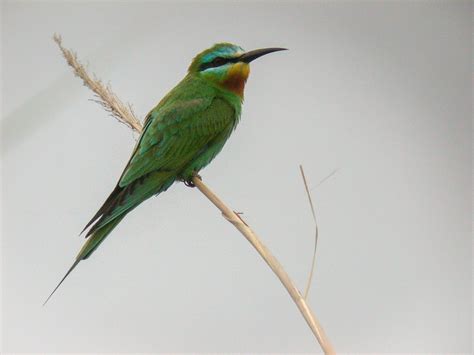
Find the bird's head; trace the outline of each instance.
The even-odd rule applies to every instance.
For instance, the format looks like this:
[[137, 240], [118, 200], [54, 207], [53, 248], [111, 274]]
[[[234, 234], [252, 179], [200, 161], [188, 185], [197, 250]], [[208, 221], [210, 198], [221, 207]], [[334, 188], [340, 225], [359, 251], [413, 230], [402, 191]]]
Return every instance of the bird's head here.
[[254, 60], [266, 54], [278, 51], [285, 50], [284, 48], [271, 48], [259, 49], [248, 52], [246, 52], [239, 46], [229, 43], [219, 43], [202, 52], [197, 55], [193, 60], [188, 71], [193, 74], [197, 75], [213, 83], [242, 97], [245, 84], [250, 71], [249, 63]]

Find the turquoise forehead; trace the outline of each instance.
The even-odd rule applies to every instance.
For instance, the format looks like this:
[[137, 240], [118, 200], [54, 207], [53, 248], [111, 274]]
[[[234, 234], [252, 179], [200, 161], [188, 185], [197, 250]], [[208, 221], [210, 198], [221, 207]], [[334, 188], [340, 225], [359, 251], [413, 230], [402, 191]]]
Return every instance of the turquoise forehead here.
[[204, 63], [212, 61], [214, 58], [219, 57], [232, 57], [236, 55], [237, 54], [242, 54], [244, 51], [241, 47], [236, 45], [230, 44], [217, 44], [211, 48], [209, 52], [205, 54], [202, 58], [202, 60]]

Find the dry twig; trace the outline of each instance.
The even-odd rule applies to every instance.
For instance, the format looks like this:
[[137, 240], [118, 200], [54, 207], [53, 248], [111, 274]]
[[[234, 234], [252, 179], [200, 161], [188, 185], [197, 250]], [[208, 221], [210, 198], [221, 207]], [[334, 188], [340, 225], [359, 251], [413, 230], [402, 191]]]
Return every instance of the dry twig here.
[[[193, 180], [194, 185], [221, 211], [224, 217], [238, 229], [258, 252], [280, 280], [294, 301], [319, 343], [325, 354], [334, 354], [335, 352], [330, 342], [325, 333], [306, 301], [276, 258], [271, 253], [247, 224], [243, 220], [240, 216], [227, 206], [203, 183], [199, 177], [195, 177]], [[85, 86], [89, 87], [99, 98], [98, 102], [117, 119], [139, 133], [142, 131], [142, 126], [139, 120], [135, 116], [130, 107], [123, 104], [111, 90], [109, 86], [105, 87], [98, 78], [91, 78], [78, 60], [76, 55], [71, 51], [63, 47], [60, 35], [54, 35], [53, 39], [57, 43], [68, 63], [74, 70], [75, 75], [79, 77], [83, 80]]]
[[311, 194], [308, 185], [304, 172], [302, 164], [299, 166], [300, 170], [304, 184], [305, 189], [307, 194], [314, 222], [315, 228], [314, 247], [312, 260], [311, 267], [304, 295], [304, 299], [306, 300], [310, 289], [314, 271], [315, 265], [317, 247], [318, 237], [318, 227], [315, 210], [312, 200]]

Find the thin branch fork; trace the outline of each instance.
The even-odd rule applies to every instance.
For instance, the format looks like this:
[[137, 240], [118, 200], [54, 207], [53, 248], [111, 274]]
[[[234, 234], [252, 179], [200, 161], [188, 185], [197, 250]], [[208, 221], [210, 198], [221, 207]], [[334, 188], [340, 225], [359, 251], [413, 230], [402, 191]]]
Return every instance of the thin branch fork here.
[[[200, 178], [196, 176], [192, 180], [197, 189], [217, 207], [221, 212], [224, 218], [228, 220], [250, 243], [257, 251], [279, 279], [288, 292], [301, 313], [320, 345], [325, 354], [335, 354], [335, 351], [331, 344], [322, 327], [306, 301], [282, 266], [265, 245], [261, 241], [254, 232], [241, 217], [226, 205]], [[58, 45], [69, 65], [73, 68], [75, 75], [82, 79], [85, 86], [89, 87], [97, 96], [100, 104], [118, 120], [137, 132], [141, 134], [142, 128], [142, 124], [136, 117], [131, 109], [131, 105], [124, 105], [112, 91], [110, 86], [104, 86], [100, 80], [96, 78], [91, 78], [84, 67], [79, 61], [75, 53], [63, 47], [61, 37], [55, 33], [53, 39]]]

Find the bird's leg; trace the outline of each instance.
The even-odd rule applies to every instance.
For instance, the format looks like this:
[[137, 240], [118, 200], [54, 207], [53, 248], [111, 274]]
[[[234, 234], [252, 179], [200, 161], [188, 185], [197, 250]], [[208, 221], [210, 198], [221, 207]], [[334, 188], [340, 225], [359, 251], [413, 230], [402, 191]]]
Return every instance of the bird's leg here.
[[184, 184], [188, 187], [194, 188], [195, 186], [194, 182], [192, 181], [195, 177], [201, 180], [202, 180], [201, 176], [195, 171], [193, 171], [191, 177], [188, 178], [183, 180]]

